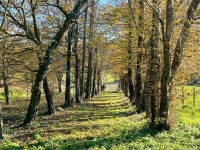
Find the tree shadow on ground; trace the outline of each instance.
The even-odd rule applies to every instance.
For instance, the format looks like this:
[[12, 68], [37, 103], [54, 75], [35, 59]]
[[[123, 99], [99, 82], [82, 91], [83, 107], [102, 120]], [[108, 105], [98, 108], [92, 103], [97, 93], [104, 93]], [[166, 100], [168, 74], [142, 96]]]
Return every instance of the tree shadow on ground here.
[[[106, 149], [110, 149], [114, 146], [116, 146], [122, 144], [128, 144], [137, 140], [140, 138], [152, 136], [153, 137], [159, 133], [159, 131], [155, 130], [148, 131], [150, 130], [146, 128], [141, 128], [143, 129], [132, 130], [128, 130], [120, 133], [122, 134], [115, 136], [111, 136], [108, 134], [103, 136], [94, 137], [96, 136], [89, 136], [84, 139], [74, 138], [59, 141], [55, 140], [55, 144], [56, 142], [61, 148], [62, 149], [72, 150], [96, 148], [96, 149], [99, 148], [103, 147]], [[28, 145], [28, 146], [33, 147], [43, 146], [48, 142], [46, 141], [40, 142], [40, 141], [37, 143]]]

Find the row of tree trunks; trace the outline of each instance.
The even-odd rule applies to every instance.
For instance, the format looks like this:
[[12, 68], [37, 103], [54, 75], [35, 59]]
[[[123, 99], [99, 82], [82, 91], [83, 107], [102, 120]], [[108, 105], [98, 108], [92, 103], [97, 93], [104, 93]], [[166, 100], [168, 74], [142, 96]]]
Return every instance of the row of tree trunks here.
[[[166, 24], [159, 16], [159, 0], [152, 0], [153, 4], [152, 10], [153, 14], [152, 16], [153, 20], [152, 25], [152, 30], [151, 37], [149, 43], [149, 60], [147, 64], [146, 78], [145, 79], [144, 88], [142, 97], [145, 102], [146, 108], [146, 116], [151, 118], [151, 127], [155, 129], [170, 129], [170, 102], [171, 98], [170, 96], [172, 85], [172, 81], [174, 77], [181, 62], [183, 51], [183, 47], [186, 40], [189, 34], [189, 29], [190, 29], [194, 19], [194, 15], [197, 8], [200, 2], [199, 0], [193, 0], [189, 6], [186, 14], [187, 18], [184, 24], [176, 45], [174, 52], [173, 60], [171, 61], [170, 43], [171, 39], [173, 20], [173, 9], [172, 0], [166, 0]], [[162, 40], [159, 44], [159, 37], [162, 33]], [[163, 61], [160, 61], [161, 58], [160, 55], [163, 54]], [[162, 54], [160, 50], [162, 44], [163, 53]], [[161, 69], [161, 63], [163, 63], [163, 67]]]
[[[75, 5], [71, 13], [65, 13], [66, 17], [62, 26], [53, 38], [52, 41], [46, 50], [45, 57], [44, 55], [44, 60], [39, 66], [39, 67], [35, 80], [32, 90], [31, 94], [31, 98], [26, 117], [22, 125], [26, 125], [28, 124], [34, 119], [38, 104], [39, 104], [41, 92], [40, 89], [41, 83], [45, 78], [48, 71], [48, 69], [53, 60], [53, 54], [55, 50], [58, 46], [65, 33], [70, 27], [71, 23], [72, 25], [72, 20], [74, 20], [77, 16], [81, 8], [86, 4], [88, 0], [79, 0]], [[66, 93], [66, 97], [64, 106], [66, 107], [70, 106], [69, 98], [70, 94], [70, 90], [68, 90], [68, 96]], [[39, 44], [40, 43], [40, 39], [39, 34], [37, 34], [39, 30], [38, 30], [35, 25], [35, 34], [38, 36], [36, 36], [39, 42], [35, 42]], [[34, 16], [34, 10], [33, 12], [33, 16], [34, 20], [36, 20]], [[27, 38], [30, 38], [29, 34], [27, 34]], [[71, 75], [69, 71], [67, 75]], [[70, 85], [70, 81], [69, 83], [65, 83]], [[68, 52], [68, 56], [69, 58], [69, 54]], [[67, 89], [66, 92], [67, 94]]]

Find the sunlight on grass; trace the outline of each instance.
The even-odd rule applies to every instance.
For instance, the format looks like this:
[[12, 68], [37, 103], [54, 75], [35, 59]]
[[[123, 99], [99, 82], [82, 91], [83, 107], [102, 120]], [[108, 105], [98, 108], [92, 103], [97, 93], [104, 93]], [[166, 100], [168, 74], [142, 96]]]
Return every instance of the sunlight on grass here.
[[[1, 144], [0, 149], [4, 150], [13, 149], [27, 149], [36, 150], [40, 149], [75, 150], [82, 150], [86, 149], [93, 150], [167, 150], [172, 150], [176, 149], [180, 150], [191, 149], [197, 150], [200, 145], [200, 109], [197, 107], [195, 108], [191, 105], [182, 106], [181, 103], [177, 103], [176, 109], [177, 123], [168, 131], [163, 131], [149, 130], [148, 125], [148, 121], [145, 117], [145, 114], [137, 114], [134, 107], [125, 102], [129, 101], [122, 95], [115, 93], [101, 93], [99, 96], [81, 105], [74, 109], [68, 109], [51, 116], [41, 116], [37, 121], [33, 123], [30, 129], [19, 129], [9, 130], [7, 127], [7, 133], [13, 133], [13, 140], [11, 135], [7, 135], [7, 140]], [[104, 106], [98, 107], [100, 103], [104, 103]], [[21, 139], [16, 140], [14, 137], [20, 137], [21, 134]], [[119, 105], [112, 106], [113, 104], [121, 103]], [[23, 136], [27, 136], [25, 141]], [[125, 103], [127, 105], [121, 105]]]

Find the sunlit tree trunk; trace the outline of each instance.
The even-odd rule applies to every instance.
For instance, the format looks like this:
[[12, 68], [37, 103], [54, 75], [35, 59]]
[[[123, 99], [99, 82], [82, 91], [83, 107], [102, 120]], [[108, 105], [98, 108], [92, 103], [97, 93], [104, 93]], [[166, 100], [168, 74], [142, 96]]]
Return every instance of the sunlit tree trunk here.
[[167, 11], [166, 17], [167, 21], [166, 22], [166, 29], [165, 34], [163, 40], [163, 52], [164, 56], [163, 59], [164, 65], [162, 75], [161, 85], [162, 95], [160, 105], [160, 125], [162, 129], [167, 129], [171, 126], [169, 121], [170, 117], [170, 94], [172, 86], [172, 81], [180, 65], [182, 58], [184, 44], [189, 34], [191, 26], [195, 19], [195, 13], [197, 9], [200, 2], [199, 0], [192, 0], [192, 1], [188, 8], [186, 15], [186, 21], [185, 21], [180, 34], [174, 51], [174, 55], [173, 59], [172, 64], [170, 64], [171, 60], [169, 59], [171, 58], [170, 53], [170, 41], [172, 30], [173, 13], [172, 2], [173, 1], [169, 0], [166, 3], [166, 13]]

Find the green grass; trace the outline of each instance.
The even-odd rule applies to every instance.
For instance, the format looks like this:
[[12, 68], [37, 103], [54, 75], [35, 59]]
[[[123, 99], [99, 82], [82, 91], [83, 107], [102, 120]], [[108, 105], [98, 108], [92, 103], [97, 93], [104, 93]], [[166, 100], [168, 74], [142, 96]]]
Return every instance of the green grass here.
[[[26, 92], [23, 91], [25, 90], [14, 89], [10, 90], [9, 89], [9, 94], [11, 102], [13, 100], [18, 100], [22, 99], [27, 98], [27, 96]], [[2, 100], [0, 101], [5, 100], [5, 94], [6, 93], [2, 92], [0, 94], [0, 100]]]
[[23, 149], [38, 150], [43, 149], [48, 150], [52, 150], [56, 149], [61, 150], [82, 150], [86, 149], [93, 150], [176, 150], [188, 150], [186, 149], [196, 150], [200, 149], [200, 107], [195, 108], [191, 105], [183, 107], [179, 101], [176, 102], [176, 106], [173, 111], [176, 115], [176, 124], [168, 131], [162, 131], [150, 130], [148, 127], [148, 121], [145, 117], [145, 114], [136, 114], [134, 107], [128, 105], [128, 101], [122, 94], [116, 93], [102, 93], [90, 101], [89, 101], [74, 108], [70, 108], [51, 116], [39, 116], [31, 126], [27, 128], [10, 129], [10, 124], [5, 124], [5, 135], [8, 139], [1, 143], [0, 149], [4, 150], [13, 149]]

